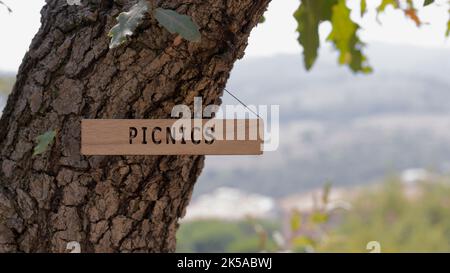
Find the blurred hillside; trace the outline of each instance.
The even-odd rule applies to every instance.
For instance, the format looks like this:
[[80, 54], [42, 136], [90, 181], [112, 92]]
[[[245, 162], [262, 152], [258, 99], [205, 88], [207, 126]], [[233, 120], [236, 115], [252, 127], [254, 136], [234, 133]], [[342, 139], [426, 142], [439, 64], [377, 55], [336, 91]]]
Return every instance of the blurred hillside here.
[[367, 190], [362, 193], [352, 202], [353, 208], [344, 214], [339, 224], [329, 230], [328, 238], [316, 251], [339, 252], [361, 252], [361, 246], [365, 246], [370, 241], [378, 241], [381, 245], [381, 252], [450, 252], [450, 185], [448, 177], [431, 180], [427, 180], [415, 185], [405, 185], [394, 179], [389, 179], [377, 190]]
[[[331, 181], [334, 185], [341, 186], [372, 182], [390, 173], [395, 173], [411, 168], [427, 168], [442, 174], [450, 170], [450, 76], [450, 51], [376, 44], [370, 44], [368, 55], [376, 71], [370, 75], [353, 75], [345, 68], [337, 67], [334, 54], [322, 49], [318, 65], [309, 73], [304, 71], [301, 56], [291, 55], [257, 59], [245, 59], [237, 63], [227, 88], [248, 104], [280, 104], [281, 127], [280, 146], [278, 151], [265, 153], [262, 157], [207, 157], [206, 167], [195, 189], [195, 196], [209, 192], [218, 187], [225, 186], [238, 188], [251, 192], [278, 197], [319, 187], [326, 181]], [[224, 104], [238, 104], [230, 96], [224, 95]]]

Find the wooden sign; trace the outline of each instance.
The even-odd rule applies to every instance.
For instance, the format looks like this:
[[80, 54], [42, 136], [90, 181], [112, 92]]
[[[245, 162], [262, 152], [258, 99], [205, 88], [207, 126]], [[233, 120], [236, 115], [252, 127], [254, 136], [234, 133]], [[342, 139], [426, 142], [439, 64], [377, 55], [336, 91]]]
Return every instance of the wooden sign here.
[[263, 134], [263, 123], [261, 119], [228, 119], [224, 120], [208, 119], [151, 119], [127, 120], [111, 119], [107, 120], [97, 119], [82, 120], [81, 127], [81, 153], [85, 155], [258, 155], [262, 154]]

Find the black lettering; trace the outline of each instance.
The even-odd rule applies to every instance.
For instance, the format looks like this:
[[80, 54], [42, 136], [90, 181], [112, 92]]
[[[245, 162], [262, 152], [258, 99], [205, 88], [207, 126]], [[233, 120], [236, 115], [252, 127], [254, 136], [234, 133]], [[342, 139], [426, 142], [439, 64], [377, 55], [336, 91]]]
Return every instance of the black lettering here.
[[137, 128], [133, 127], [130, 127], [129, 130], [129, 143], [132, 144], [133, 144], [133, 139], [137, 137], [138, 133], [138, 132]]
[[148, 127], [142, 127], [143, 135], [143, 139], [142, 144], [147, 144], [146, 134], [147, 128]]
[[180, 131], [182, 135], [181, 145], [182, 144], [186, 144], [185, 135], [184, 131], [185, 127], [180, 127]]
[[157, 140], [156, 137], [156, 133], [157, 131], [161, 132], [163, 130], [159, 127], [155, 127], [152, 131], [152, 140], [154, 144], [161, 144], [162, 141], [161, 140]]
[[[172, 144], [176, 144], [176, 138], [175, 140], [174, 135], [176, 135], [176, 131], [171, 128], [172, 127], [167, 127], [166, 130], [166, 144], [169, 144], [169, 140]], [[172, 134], [173, 131], [173, 136]]]

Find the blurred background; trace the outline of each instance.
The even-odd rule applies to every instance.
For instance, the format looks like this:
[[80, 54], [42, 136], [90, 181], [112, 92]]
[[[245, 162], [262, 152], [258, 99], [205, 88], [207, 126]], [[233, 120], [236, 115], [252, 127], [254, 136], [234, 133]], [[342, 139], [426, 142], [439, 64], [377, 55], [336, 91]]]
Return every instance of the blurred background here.
[[[318, 61], [310, 73], [305, 71], [300, 47], [297, 42], [296, 23], [291, 15], [299, 4], [298, 0], [273, 0], [265, 16], [266, 21], [253, 31], [245, 57], [236, 64], [227, 88], [247, 104], [280, 105], [280, 145], [277, 151], [249, 157], [207, 157], [206, 166], [196, 186], [193, 198], [181, 225], [178, 235], [178, 252], [235, 252], [276, 251], [326, 252], [333, 251], [368, 252], [367, 243], [374, 241], [380, 244], [381, 251], [421, 252], [428, 251], [450, 252], [450, 76], [450, 43], [444, 37], [449, 12], [438, 5], [419, 10], [419, 15], [426, 24], [418, 28], [400, 12], [388, 8], [377, 22], [374, 10], [380, 1], [369, 1], [369, 14], [358, 20], [359, 0], [348, 1], [356, 20], [361, 25], [360, 36], [367, 45], [366, 53], [375, 72], [368, 75], [354, 75], [345, 67], [339, 67], [336, 61], [337, 53], [324, 42], [330, 28], [326, 25], [321, 26], [322, 45]], [[39, 26], [39, 11], [45, 1], [14, 0], [7, 3], [13, 10], [12, 15], [0, 8], [0, 36], [9, 38], [0, 44], [0, 111], [4, 106], [21, 60]], [[223, 103], [234, 105], [238, 103], [225, 93]]]

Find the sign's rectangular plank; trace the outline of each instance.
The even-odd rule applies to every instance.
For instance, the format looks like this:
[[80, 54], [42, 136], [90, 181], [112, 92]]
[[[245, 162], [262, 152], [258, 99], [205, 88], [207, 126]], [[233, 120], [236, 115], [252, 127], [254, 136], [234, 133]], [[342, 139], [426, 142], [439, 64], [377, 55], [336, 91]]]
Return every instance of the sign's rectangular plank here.
[[[218, 120], [214, 119], [204, 120], [149, 119], [130, 120], [116, 119], [94, 119], [92, 120], [82, 120], [81, 129], [81, 153], [85, 155], [258, 155], [262, 154], [263, 133], [264, 131], [262, 119], [230, 120]], [[186, 128], [182, 132], [180, 127]], [[177, 121], [178, 126], [174, 126]], [[181, 127], [179, 122], [183, 122]]]

